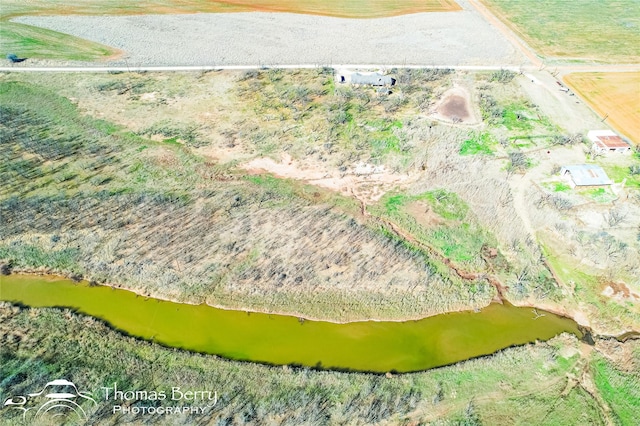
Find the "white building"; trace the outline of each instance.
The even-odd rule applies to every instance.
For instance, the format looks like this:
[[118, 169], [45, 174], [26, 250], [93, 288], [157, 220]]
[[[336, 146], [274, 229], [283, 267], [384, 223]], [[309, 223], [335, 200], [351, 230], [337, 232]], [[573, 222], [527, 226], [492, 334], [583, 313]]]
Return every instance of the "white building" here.
[[603, 154], [614, 153], [631, 154], [631, 146], [627, 143], [619, 136], [610, 130], [593, 130], [588, 132], [587, 137], [592, 143], [592, 151]]

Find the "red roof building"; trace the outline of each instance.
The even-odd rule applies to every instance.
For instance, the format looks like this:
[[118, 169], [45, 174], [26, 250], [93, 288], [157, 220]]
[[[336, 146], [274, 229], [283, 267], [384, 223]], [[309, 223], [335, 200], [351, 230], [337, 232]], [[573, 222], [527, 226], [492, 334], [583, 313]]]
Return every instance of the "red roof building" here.
[[610, 130], [592, 130], [594, 131], [589, 131], [587, 136], [592, 143], [592, 147], [594, 151], [604, 154], [611, 153], [631, 153], [631, 146], [627, 143], [619, 136]]

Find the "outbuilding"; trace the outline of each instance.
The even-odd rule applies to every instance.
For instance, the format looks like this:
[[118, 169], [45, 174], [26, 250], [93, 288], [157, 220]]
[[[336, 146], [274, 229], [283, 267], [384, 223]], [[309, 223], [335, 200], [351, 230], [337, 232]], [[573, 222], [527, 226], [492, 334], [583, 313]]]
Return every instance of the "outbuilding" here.
[[631, 146], [627, 143], [619, 136], [610, 130], [593, 130], [588, 132], [587, 137], [592, 143], [592, 147], [593, 151], [602, 154], [616, 153], [625, 154], [631, 154]]
[[571, 165], [562, 167], [560, 174], [572, 187], [579, 186], [583, 187], [588, 186], [603, 186], [610, 185], [613, 183], [604, 170], [600, 166], [592, 164], [582, 164], [578, 165]]
[[385, 86], [394, 86], [397, 80], [391, 76], [382, 74], [378, 72], [344, 72], [342, 73], [338, 73], [336, 80], [340, 83], [348, 83], [354, 85], [361, 85], [376, 86], [380, 87]]

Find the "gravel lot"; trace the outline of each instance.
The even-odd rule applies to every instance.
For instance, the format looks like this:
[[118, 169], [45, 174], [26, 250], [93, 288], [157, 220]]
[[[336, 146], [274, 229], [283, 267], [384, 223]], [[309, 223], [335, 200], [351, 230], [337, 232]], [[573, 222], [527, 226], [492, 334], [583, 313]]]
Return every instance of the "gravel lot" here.
[[[444, 13], [425, 13], [378, 19], [347, 19], [296, 14], [251, 12], [247, 13], [172, 15], [116, 16], [29, 16], [16, 18], [14, 21], [59, 31], [115, 47], [126, 52], [127, 64], [132, 66], [175, 65], [277, 65], [312, 64], [328, 65], [341, 64], [456, 65], [520, 65], [526, 60], [504, 37], [464, 1], [460, 1], [464, 11]], [[113, 64], [125, 64], [121, 58]]]

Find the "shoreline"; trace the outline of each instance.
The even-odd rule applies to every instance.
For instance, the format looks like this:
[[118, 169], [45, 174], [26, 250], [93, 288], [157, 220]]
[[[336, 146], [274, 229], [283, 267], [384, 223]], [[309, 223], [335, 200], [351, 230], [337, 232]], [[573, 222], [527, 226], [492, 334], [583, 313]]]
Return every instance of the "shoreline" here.
[[[157, 295], [146, 295], [141, 293], [140, 290], [124, 285], [107, 282], [101, 283], [96, 283], [84, 277], [79, 280], [73, 278], [70, 273], [69, 275], [59, 272], [50, 272], [46, 270], [38, 269], [25, 268], [23, 269], [12, 269], [10, 273], [1, 275], [0, 276], [38, 276], [52, 279], [53, 280], [69, 280], [78, 284], [83, 283], [89, 286], [99, 286], [108, 287], [115, 290], [122, 290], [132, 292], [138, 297], [163, 301], [179, 304], [192, 305], [205, 305], [217, 309], [228, 311], [239, 311], [249, 313], [284, 316], [297, 318], [304, 321], [323, 322], [337, 324], [344, 324], [366, 322], [405, 322], [416, 321], [440, 315], [445, 315], [450, 313], [465, 312], [476, 312], [493, 304], [501, 304], [503, 303], [495, 298], [487, 305], [483, 306], [477, 310], [472, 307], [465, 309], [460, 309], [427, 315], [423, 315], [411, 317], [393, 318], [366, 318], [342, 321], [328, 318], [316, 317], [289, 311], [269, 310], [261, 310], [239, 306], [235, 307], [226, 305], [221, 305], [204, 302], [198, 303], [190, 301], [180, 301], [163, 296]], [[559, 315], [571, 319], [573, 319], [564, 315]], [[508, 301], [505, 302], [517, 307]]]
[[25, 268], [21, 269], [12, 269], [9, 274], [2, 274], [6, 276], [14, 275], [19, 276], [38, 276], [50, 278], [54, 280], [69, 280], [90, 286], [95, 285], [128, 291], [139, 297], [187, 305], [204, 305], [217, 309], [228, 311], [236, 311], [259, 314], [293, 317], [303, 321], [323, 322], [337, 324], [361, 323], [366, 322], [394, 322], [398, 323], [416, 321], [436, 316], [464, 312], [478, 312], [493, 304], [507, 304], [520, 308], [531, 308], [569, 319], [575, 322], [583, 334], [588, 334], [594, 338], [613, 338], [620, 341], [625, 341], [629, 339], [640, 338], [640, 331], [632, 329], [618, 330], [614, 333], [608, 332], [593, 327], [586, 316], [580, 311], [572, 311], [556, 304], [535, 304], [528, 302], [521, 303], [503, 298], [499, 300], [494, 299], [488, 304], [478, 309], [471, 308], [467, 309], [460, 309], [429, 315], [414, 317], [392, 318], [366, 318], [348, 321], [339, 321], [327, 318], [320, 318], [284, 311], [251, 309], [244, 307], [233, 307], [226, 305], [216, 305], [208, 303], [195, 303], [187, 301], [177, 301], [166, 297], [142, 294], [132, 287], [108, 283], [96, 283], [92, 284], [90, 280], [83, 278], [79, 280], [61, 273], [55, 273], [42, 269]]

